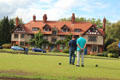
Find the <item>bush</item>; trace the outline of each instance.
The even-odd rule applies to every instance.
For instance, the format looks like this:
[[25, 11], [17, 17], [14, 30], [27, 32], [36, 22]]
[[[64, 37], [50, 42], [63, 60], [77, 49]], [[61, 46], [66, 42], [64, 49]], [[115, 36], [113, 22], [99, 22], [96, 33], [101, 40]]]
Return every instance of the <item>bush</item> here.
[[113, 54], [113, 58], [119, 58], [119, 54], [115, 53]]
[[107, 49], [109, 53], [117, 53], [118, 55], [119, 51], [118, 44], [120, 42], [113, 42], [112, 44], [108, 45]]
[[54, 52], [61, 52], [56, 48], [55, 48], [51, 51]]
[[108, 55], [107, 54], [109, 53], [97, 53], [96, 56], [98, 56], [107, 57]]
[[7, 49], [11, 48], [11, 44], [3, 44], [2, 46], [3, 48], [7, 48]]
[[104, 57], [108, 57], [108, 53], [106, 52], [104, 53], [103, 54]]
[[104, 56], [103, 53], [97, 53], [96, 56]]
[[113, 57], [113, 54], [112, 53], [108, 53], [108, 57]]
[[69, 53], [69, 49], [65, 49], [64, 48], [63, 53]]

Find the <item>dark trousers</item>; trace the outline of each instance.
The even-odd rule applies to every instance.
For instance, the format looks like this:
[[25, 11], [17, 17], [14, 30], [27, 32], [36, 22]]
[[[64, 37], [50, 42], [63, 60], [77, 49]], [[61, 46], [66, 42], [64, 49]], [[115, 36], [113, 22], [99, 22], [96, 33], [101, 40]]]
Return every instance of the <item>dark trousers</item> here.
[[119, 49], [119, 57], [120, 55], [120, 47]]
[[69, 53], [69, 64], [74, 64], [75, 62], [75, 50], [71, 50], [70, 48]]

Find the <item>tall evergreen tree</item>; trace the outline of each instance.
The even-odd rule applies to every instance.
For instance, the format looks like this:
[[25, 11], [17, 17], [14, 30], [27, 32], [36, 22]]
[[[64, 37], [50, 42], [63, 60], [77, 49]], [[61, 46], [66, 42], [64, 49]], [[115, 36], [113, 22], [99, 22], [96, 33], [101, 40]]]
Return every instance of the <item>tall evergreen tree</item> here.
[[11, 30], [15, 27], [14, 22], [11, 18], [9, 21], [8, 17], [4, 17], [0, 22], [0, 44], [9, 43], [11, 42]]

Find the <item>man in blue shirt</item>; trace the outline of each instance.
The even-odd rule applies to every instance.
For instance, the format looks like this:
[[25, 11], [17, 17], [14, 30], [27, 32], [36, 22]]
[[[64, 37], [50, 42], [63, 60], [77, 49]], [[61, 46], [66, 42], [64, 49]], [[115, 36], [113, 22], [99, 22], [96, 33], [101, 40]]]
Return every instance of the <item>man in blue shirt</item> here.
[[[72, 36], [72, 40], [69, 41], [69, 64], [70, 64], [74, 65], [75, 59], [75, 51], [77, 47], [76, 43], [76, 39], [75, 36]], [[73, 56], [73, 60], [72, 58]]]
[[81, 55], [81, 67], [84, 67], [84, 50], [86, 46], [86, 39], [80, 36], [77, 40], [77, 65], [75, 66], [80, 67], [80, 53]]
[[120, 40], [118, 44], [119, 52], [119, 57], [120, 55]]

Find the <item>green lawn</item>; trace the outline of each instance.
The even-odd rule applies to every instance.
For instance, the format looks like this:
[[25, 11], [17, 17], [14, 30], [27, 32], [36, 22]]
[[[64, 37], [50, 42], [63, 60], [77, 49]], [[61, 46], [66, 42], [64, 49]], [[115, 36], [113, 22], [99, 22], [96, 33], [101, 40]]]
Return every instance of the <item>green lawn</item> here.
[[[80, 67], [76, 67], [75, 65], [69, 65], [68, 62], [69, 58], [68, 57], [58, 56], [54, 56], [36, 55], [32, 55], [16, 54], [0, 53], [0, 76], [4, 76], [9, 77], [9, 76], [18, 77], [38, 78], [49, 79], [66, 80], [81, 80], [78, 78], [82, 78], [86, 80], [88, 78], [93, 78], [98, 79], [96, 78], [101, 78], [101, 80], [103, 80], [107, 78], [111, 80], [115, 80], [116, 79], [120, 80], [120, 59], [99, 59], [85, 58], [85, 66], [84, 68]], [[61, 64], [63, 65], [58, 65], [59, 62], [63, 63]], [[98, 64], [98, 67], [95, 67], [96, 64]]]

